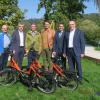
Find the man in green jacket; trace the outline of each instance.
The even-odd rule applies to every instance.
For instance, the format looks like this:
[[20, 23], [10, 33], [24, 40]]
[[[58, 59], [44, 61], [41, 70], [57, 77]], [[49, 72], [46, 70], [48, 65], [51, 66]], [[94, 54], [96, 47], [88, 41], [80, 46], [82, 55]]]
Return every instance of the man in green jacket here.
[[29, 31], [26, 35], [26, 44], [25, 42], [26, 46], [25, 44], [26, 48], [26, 52], [28, 53], [28, 67], [27, 67], [28, 69], [33, 60], [35, 60], [37, 57], [37, 52], [39, 54], [41, 51], [41, 46], [42, 48], [41, 43], [41, 37], [40, 33], [36, 31], [37, 27], [35, 23], [34, 22], [31, 26], [31, 31]]

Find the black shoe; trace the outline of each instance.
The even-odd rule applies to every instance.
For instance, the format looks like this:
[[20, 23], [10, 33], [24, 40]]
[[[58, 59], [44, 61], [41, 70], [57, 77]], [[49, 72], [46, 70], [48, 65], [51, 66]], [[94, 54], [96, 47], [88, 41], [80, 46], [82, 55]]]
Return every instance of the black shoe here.
[[82, 80], [78, 80], [78, 82], [81, 86], [83, 84]]
[[28, 91], [32, 91], [33, 89], [33, 87], [31, 86], [29, 86]]

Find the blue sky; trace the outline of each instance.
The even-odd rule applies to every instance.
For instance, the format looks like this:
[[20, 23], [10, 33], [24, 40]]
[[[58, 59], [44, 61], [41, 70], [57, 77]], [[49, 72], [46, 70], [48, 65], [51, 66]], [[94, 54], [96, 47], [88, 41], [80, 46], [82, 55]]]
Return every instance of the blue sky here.
[[[45, 9], [41, 9], [41, 10], [38, 14], [37, 11], [39, 0], [19, 0], [19, 6], [22, 10], [27, 9], [28, 10], [25, 15], [26, 20], [27, 19], [32, 18], [43, 18], [44, 12], [45, 14]], [[94, 13], [99, 11], [97, 10], [95, 4], [92, 2], [85, 2], [85, 3], [87, 7], [87, 9], [85, 9], [85, 13]]]

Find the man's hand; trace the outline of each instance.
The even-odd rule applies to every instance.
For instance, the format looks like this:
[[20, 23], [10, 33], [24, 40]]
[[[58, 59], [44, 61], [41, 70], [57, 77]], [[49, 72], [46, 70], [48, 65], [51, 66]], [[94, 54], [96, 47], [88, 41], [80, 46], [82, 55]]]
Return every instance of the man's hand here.
[[54, 58], [56, 56], [56, 52], [52, 52], [52, 57]]
[[66, 54], [63, 54], [64, 59], [66, 56]]
[[25, 48], [25, 52], [27, 55], [29, 51], [26, 49]]
[[81, 58], [82, 58], [86, 55], [83, 54], [81, 54]]
[[13, 54], [15, 54], [15, 52], [17, 51], [13, 50]]

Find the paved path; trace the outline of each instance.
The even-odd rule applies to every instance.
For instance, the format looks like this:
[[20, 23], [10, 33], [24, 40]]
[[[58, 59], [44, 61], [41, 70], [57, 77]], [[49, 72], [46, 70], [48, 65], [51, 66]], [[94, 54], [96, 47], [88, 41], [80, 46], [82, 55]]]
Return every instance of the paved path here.
[[85, 49], [85, 56], [95, 59], [99, 61], [100, 61], [100, 51], [96, 51], [94, 47], [92, 46], [86, 46]]

